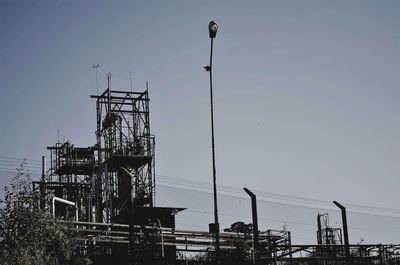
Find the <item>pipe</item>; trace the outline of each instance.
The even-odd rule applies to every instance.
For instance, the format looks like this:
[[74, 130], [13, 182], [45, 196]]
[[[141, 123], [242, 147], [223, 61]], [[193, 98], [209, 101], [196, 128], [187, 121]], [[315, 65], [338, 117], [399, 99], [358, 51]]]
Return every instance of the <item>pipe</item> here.
[[42, 156], [42, 179], [43, 183], [45, 181], [46, 169], [46, 156]]
[[135, 219], [135, 212], [134, 210], [135, 204], [134, 204], [136, 196], [136, 175], [133, 173], [129, 172], [126, 168], [122, 167], [121, 168], [126, 174], [130, 179], [130, 191], [131, 189], [130, 196], [129, 213], [130, 217], [129, 220], [129, 243], [130, 265], [135, 265], [137, 264], [136, 260], [135, 247], [135, 223], [134, 225]]
[[161, 225], [161, 223], [160, 219], [157, 218], [156, 220], [157, 220], [160, 230], [161, 234], [161, 244], [162, 250], [161, 248], [162, 252], [162, 257], [163, 259], [165, 255], [164, 254], [165, 250], [164, 252], [164, 242], [163, 229]]
[[52, 199], [52, 212], [54, 217], [55, 215], [55, 201], [65, 204], [69, 206], [75, 207], [76, 212], [75, 213], [75, 218], [77, 222], [78, 220], [78, 208], [76, 207], [76, 203], [75, 203], [71, 201], [67, 200], [57, 197], [54, 196]]
[[334, 204], [339, 208], [340, 208], [342, 216], [342, 223], [344, 236], [345, 250], [346, 260], [346, 264], [349, 265], [351, 264], [350, 256], [350, 252], [348, 234], [347, 220], [346, 213], [346, 208], [342, 205], [336, 201], [333, 201]]
[[257, 210], [257, 206], [256, 195], [248, 189], [244, 187], [244, 191], [251, 197], [252, 209], [253, 230], [253, 235], [254, 235], [253, 239], [255, 252], [256, 253], [255, 257], [254, 264], [257, 264], [258, 262], [258, 258], [259, 242], [258, 223]]

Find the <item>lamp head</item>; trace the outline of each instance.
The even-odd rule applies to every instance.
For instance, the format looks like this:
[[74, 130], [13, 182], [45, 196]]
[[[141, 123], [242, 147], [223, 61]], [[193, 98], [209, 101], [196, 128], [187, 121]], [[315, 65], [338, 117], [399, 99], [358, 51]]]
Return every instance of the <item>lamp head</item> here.
[[212, 21], [209, 24], [208, 28], [209, 30], [209, 37], [211, 38], [215, 38], [217, 33], [218, 28], [218, 24], [217, 26], [216, 22]]

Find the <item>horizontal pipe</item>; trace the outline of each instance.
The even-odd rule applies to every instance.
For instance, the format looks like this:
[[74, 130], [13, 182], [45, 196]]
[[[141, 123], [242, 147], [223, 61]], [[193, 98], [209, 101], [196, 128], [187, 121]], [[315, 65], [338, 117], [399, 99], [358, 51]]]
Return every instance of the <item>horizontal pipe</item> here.
[[52, 199], [52, 208], [53, 216], [55, 216], [55, 203], [56, 201], [70, 206], [75, 207], [75, 218], [77, 222], [78, 220], [78, 208], [76, 207], [76, 203], [75, 203], [71, 201], [67, 200], [57, 197], [54, 196]]
[[67, 200], [57, 197], [53, 197], [53, 201], [56, 201], [61, 203], [66, 204], [70, 206], [75, 206], [75, 203], [71, 201]]

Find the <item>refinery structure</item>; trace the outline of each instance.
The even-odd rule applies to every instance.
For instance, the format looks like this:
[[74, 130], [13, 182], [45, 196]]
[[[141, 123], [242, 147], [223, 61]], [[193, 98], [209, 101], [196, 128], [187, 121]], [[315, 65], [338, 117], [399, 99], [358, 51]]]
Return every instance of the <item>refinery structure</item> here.
[[[107, 77], [107, 88], [103, 93], [90, 96], [96, 109], [96, 137], [88, 147], [79, 147], [68, 141], [58, 142], [47, 148], [50, 153], [50, 159], [47, 164], [43, 161], [43, 173], [40, 181], [33, 181], [33, 187], [39, 199], [40, 207], [50, 212], [55, 216], [71, 224], [78, 233], [79, 244], [77, 254], [91, 256], [99, 264], [140, 264], [145, 246], [150, 245], [154, 247], [158, 256], [169, 264], [191, 264], [187, 259], [183, 262], [178, 253], [185, 253], [181, 257], [190, 257], [197, 253], [213, 253], [215, 249], [215, 231], [198, 231], [180, 230], [175, 228], [175, 218], [180, 212], [186, 210], [178, 205], [167, 207], [156, 207], [155, 202], [156, 181], [155, 168], [155, 136], [151, 133], [150, 112], [149, 107], [150, 101], [147, 84], [143, 92], [122, 91], [112, 88], [111, 73]], [[268, 230], [260, 233], [257, 229], [246, 231], [225, 231], [220, 233], [218, 247], [223, 251], [228, 251], [238, 246], [234, 243], [241, 239], [249, 248], [249, 258], [256, 264], [399, 264], [400, 245], [365, 245], [361, 244], [349, 245], [347, 233], [347, 225], [344, 218], [341, 227], [330, 227], [328, 215], [318, 214], [316, 222], [316, 245], [292, 245], [290, 231]], [[253, 206], [253, 227], [257, 227], [256, 199], [254, 195]]]

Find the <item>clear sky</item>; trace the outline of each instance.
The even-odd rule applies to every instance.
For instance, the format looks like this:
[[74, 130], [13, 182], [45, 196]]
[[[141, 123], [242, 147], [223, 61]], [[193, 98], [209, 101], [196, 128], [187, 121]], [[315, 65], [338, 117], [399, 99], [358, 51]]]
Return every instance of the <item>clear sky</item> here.
[[210, 43], [207, 28], [208, 22], [213, 19], [220, 25], [214, 48], [214, 84], [215, 122], [218, 184], [253, 188], [266, 191], [325, 200], [336, 200], [346, 203], [398, 208], [400, 178], [400, 91], [399, 87], [400, 65], [400, 1], [119, 1], [74, 1], [60, 0], [44, 1], [0, 0], [0, 155], [38, 159], [47, 154], [46, 146], [57, 142], [57, 131], [77, 145], [86, 146], [95, 144], [95, 103], [88, 97], [96, 92], [94, 63], [100, 63], [99, 78], [101, 90], [105, 89], [107, 72], [113, 73], [112, 86], [116, 89], [130, 89], [129, 72], [132, 72], [134, 90], [144, 90], [146, 80], [150, 84], [152, 130], [156, 137], [156, 172], [162, 175], [207, 182], [212, 182], [208, 75], [202, 67], [208, 64]]

